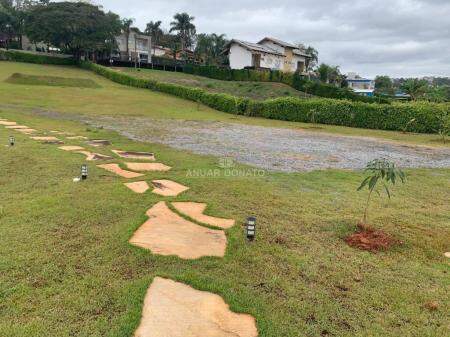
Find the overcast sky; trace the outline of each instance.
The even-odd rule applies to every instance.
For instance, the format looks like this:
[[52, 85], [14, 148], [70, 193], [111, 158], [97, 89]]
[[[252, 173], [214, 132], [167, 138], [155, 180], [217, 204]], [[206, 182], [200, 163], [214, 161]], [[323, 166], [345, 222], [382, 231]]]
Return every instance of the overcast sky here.
[[198, 33], [225, 33], [228, 38], [234, 38], [256, 42], [265, 36], [269, 36], [292, 42], [301, 42], [315, 47], [319, 52], [319, 61], [340, 66], [343, 72], [355, 71], [361, 75], [373, 77], [380, 74], [385, 74], [396, 77], [423, 76], [429, 75], [442, 76], [450, 76], [450, 0], [257, 0], [118, 0], [95, 0], [94, 2], [124, 17], [134, 18], [137, 26], [143, 30], [147, 21], [162, 20], [164, 28], [168, 28], [174, 13], [185, 11], [194, 16]]

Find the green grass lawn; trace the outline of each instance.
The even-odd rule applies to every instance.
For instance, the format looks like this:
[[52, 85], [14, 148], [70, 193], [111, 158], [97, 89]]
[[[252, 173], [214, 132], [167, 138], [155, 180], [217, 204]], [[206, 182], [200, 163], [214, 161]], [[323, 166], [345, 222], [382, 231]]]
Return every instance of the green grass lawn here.
[[[190, 190], [176, 198], [163, 198], [152, 194], [136, 195], [122, 185], [125, 180], [89, 164], [90, 178], [84, 183], [73, 183], [72, 178], [78, 175], [84, 156], [59, 150], [57, 146], [41, 144], [20, 133], [0, 127], [0, 337], [25, 336], [131, 336], [139, 323], [144, 295], [154, 276], [163, 276], [221, 295], [234, 311], [249, 313], [256, 317], [260, 337], [339, 336], [445, 336], [448, 332], [450, 265], [442, 253], [449, 251], [450, 223], [450, 169], [407, 170], [408, 183], [395, 189], [393, 200], [374, 197], [370, 223], [402, 241], [402, 245], [387, 252], [375, 254], [352, 249], [342, 239], [354, 230], [363, 210], [366, 193], [354, 192], [363, 176], [361, 172], [333, 170], [291, 174], [267, 172], [263, 175], [238, 177], [227, 175], [215, 157], [195, 155], [155, 144], [138, 143], [102, 129], [93, 129], [79, 123], [40, 117], [33, 114], [33, 107], [70, 113], [146, 115], [161, 118], [190, 118], [227, 120], [228, 115], [203, 108], [198, 112], [194, 104], [173, 97], [116, 85], [89, 73], [75, 69], [0, 62], [0, 116], [42, 131], [59, 130], [95, 138], [110, 139], [114, 146], [94, 150], [108, 155], [111, 148], [155, 152], [158, 160], [174, 168], [169, 172], [148, 174], [146, 179], [167, 178], [189, 186]], [[228, 246], [225, 258], [205, 258], [189, 261], [155, 255], [127, 243], [131, 235], [146, 219], [145, 211], [160, 200], [207, 202], [209, 215], [235, 218], [238, 224], [227, 232]], [[71, 88], [13, 85], [2, 82], [13, 72], [94, 79], [102, 87], [96, 90]], [[241, 224], [248, 215], [256, 215], [258, 220], [257, 241], [247, 244]], [[196, 177], [189, 173], [196, 169], [202, 172], [218, 169], [219, 175]], [[16, 135], [17, 143], [15, 147], [6, 147], [10, 133]], [[430, 300], [438, 302], [438, 309], [433, 311], [425, 307]], [[264, 123], [263, 120], [242, 119], [238, 122]], [[81, 141], [70, 141], [65, 144], [87, 146]], [[249, 167], [236, 165], [236, 169], [246, 171]], [[425, 137], [415, 142], [429, 141]]]
[[223, 81], [195, 75], [178, 72], [174, 72], [148, 69], [143, 69], [137, 70], [133, 68], [123, 68], [116, 67], [115, 70], [128, 73], [136, 77], [148, 79], [153, 79], [162, 82], [177, 84], [190, 87], [198, 87], [210, 92], [219, 93], [224, 93], [240, 97], [246, 97], [257, 100], [263, 100], [273, 98], [290, 96], [293, 97], [307, 98], [311, 96], [282, 83], [255, 82], [235, 81]]
[[5, 82], [13, 84], [30, 85], [35, 85], [54, 86], [69, 87], [92, 88], [98, 88], [99, 86], [96, 82], [91, 79], [79, 78], [71, 78], [52, 76], [42, 76], [30, 75], [18, 73], [13, 73]]
[[[100, 115], [147, 116], [153, 118], [165, 118], [191, 120], [216, 121], [278, 127], [283, 127], [307, 131], [322, 132], [337, 134], [380, 138], [384, 140], [423, 145], [436, 146], [450, 146], [450, 142], [444, 145], [438, 135], [415, 134], [377, 130], [360, 129], [329, 125], [316, 125], [308, 123], [289, 122], [283, 121], [241, 116], [224, 113], [196, 103], [187, 101], [176, 97], [143, 89], [138, 89], [119, 85], [88, 71], [72, 67], [42, 65], [8, 62], [0, 62], [0, 107], [7, 109], [42, 109], [75, 114]], [[51, 76], [84, 79], [91, 79], [102, 87], [94, 90], [86, 88], [71, 88], [29, 85], [12, 85], [5, 81], [14, 73], [19, 73], [37, 76]]]

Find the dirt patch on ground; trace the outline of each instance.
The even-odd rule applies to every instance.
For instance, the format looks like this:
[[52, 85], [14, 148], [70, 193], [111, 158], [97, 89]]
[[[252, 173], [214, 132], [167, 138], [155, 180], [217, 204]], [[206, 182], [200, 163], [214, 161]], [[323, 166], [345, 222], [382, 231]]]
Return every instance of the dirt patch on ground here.
[[145, 297], [141, 323], [133, 336], [138, 337], [162, 336], [173, 337], [258, 337], [255, 320], [251, 315], [234, 313], [220, 296], [209, 292], [197, 290], [187, 285], [167, 279], [156, 277], [149, 288]]
[[150, 209], [146, 213], [149, 218], [142, 226], [138, 228], [129, 241], [132, 245], [151, 250], [154, 254], [165, 255], [175, 255], [183, 259], [196, 259], [205, 256], [212, 256], [223, 257], [225, 253], [227, 241], [224, 231], [210, 229], [193, 223], [183, 218], [169, 209], [165, 202], [159, 202]]
[[395, 245], [401, 244], [401, 242], [382, 231], [369, 228], [361, 228], [357, 232], [346, 237], [345, 240], [350, 246], [355, 247], [359, 249], [373, 252], [384, 251]]

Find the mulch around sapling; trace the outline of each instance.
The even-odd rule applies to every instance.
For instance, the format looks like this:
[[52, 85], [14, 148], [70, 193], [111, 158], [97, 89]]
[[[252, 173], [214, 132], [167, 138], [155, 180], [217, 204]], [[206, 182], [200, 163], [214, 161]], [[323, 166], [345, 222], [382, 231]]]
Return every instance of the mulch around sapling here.
[[385, 251], [394, 246], [402, 243], [402, 242], [392, 237], [383, 231], [381, 230], [376, 230], [365, 225], [359, 224], [357, 232], [346, 237], [345, 241], [352, 247], [372, 252]]

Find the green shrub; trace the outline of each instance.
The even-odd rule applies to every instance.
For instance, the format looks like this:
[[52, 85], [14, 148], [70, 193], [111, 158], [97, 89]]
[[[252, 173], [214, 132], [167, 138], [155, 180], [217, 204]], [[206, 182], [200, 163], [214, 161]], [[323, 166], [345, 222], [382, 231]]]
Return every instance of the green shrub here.
[[193, 101], [202, 103], [217, 110], [229, 113], [273, 119], [290, 121], [319, 123], [371, 129], [393, 130], [402, 131], [406, 123], [415, 118], [417, 122], [410, 126], [410, 131], [424, 133], [435, 133], [439, 128], [439, 116], [450, 110], [450, 104], [412, 103], [373, 104], [342, 99], [312, 98], [307, 100], [291, 97], [284, 97], [260, 102], [245, 98], [235, 97], [227, 94], [211, 93], [199, 88], [185, 87], [177, 84], [163, 83], [152, 80], [138, 79], [126, 74], [115, 71], [99, 65], [88, 62], [82, 62], [82, 67], [93, 71], [111, 80], [121, 84], [163, 92]]
[[65, 65], [75, 65], [77, 61], [73, 58], [69, 57], [62, 57], [38, 54], [16, 50], [6, 50], [0, 49], [0, 60], [10, 61], [31, 63], [42, 64]]
[[212, 66], [185, 65], [183, 71], [187, 73], [221, 80], [234, 81], [274, 82], [278, 82], [286, 84], [297, 90], [302, 91], [317, 96], [326, 98], [345, 99], [362, 102], [371, 103], [380, 103], [389, 104], [391, 100], [381, 97], [368, 97], [359, 95], [346, 88], [341, 88], [331, 85], [318, 82], [314, 82], [307, 79], [307, 78], [296, 73], [287, 73], [276, 70], [268, 70], [264, 71], [245, 69], [235, 69], [223, 68]]

